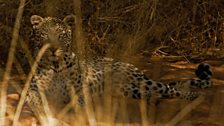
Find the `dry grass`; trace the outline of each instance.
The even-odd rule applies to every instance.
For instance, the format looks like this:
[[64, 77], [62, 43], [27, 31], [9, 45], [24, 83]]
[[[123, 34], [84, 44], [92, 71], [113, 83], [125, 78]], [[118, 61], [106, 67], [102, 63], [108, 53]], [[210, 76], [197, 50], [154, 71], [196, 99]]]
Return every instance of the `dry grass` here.
[[[172, 0], [168, 1], [146, 0], [134, 0], [128, 1], [112, 0], [69, 0], [65, 1], [45, 0], [28, 0], [30, 1], [21, 0], [20, 2], [7, 0], [5, 1], [0, 1], [0, 17], [3, 17], [0, 21], [0, 67], [1, 89], [1, 102], [0, 125], [19, 125], [19, 121], [24, 116], [20, 116], [21, 111], [25, 94], [32, 74], [28, 74], [30, 70], [34, 71], [35, 68], [29, 66], [33, 62], [27, 48], [30, 31], [31, 26], [29, 22], [30, 15], [37, 14], [43, 16], [55, 16], [61, 19], [67, 15], [75, 13], [77, 17], [75, 35], [74, 52], [76, 52], [81, 60], [96, 55], [112, 57], [119, 60], [132, 63], [140, 67], [143, 65], [142, 61], [157, 63], [154, 67], [153, 72], [148, 73], [154, 79], [158, 80], [164, 63], [162, 59], [175, 61], [178, 60], [187, 60], [189, 63], [212, 59], [218, 60], [224, 57], [222, 47], [224, 43], [223, 21], [224, 12], [223, 7], [224, 3], [220, 0], [211, 1], [207, 0], [200, 0], [180, 1]], [[204, 118], [197, 117], [203, 120], [193, 120], [189, 125], [205, 124], [202, 121], [207, 121], [209, 125], [220, 125], [223, 123], [221, 115], [223, 114], [223, 103], [218, 102], [223, 94], [221, 85], [215, 96], [210, 91], [209, 98], [204, 100], [200, 99], [188, 105], [184, 108], [186, 104], [177, 102], [171, 103], [165, 101], [165, 106], [176, 106], [167, 110], [163, 108], [164, 104], [157, 106], [152, 105], [148, 106], [145, 101], [130, 101], [117, 98], [113, 98], [109, 95], [103, 98], [96, 98], [97, 103], [91, 102], [89, 98], [89, 94], [85, 94], [88, 108], [85, 110], [81, 110], [75, 114], [65, 118], [70, 121], [69, 125], [117, 125], [123, 124], [126, 125], [130, 124], [137, 125], [182, 125], [190, 120], [190, 110]], [[8, 82], [11, 89], [12, 87], [10, 78], [16, 75], [20, 76], [24, 76], [24, 74], [28, 75], [20, 101], [17, 108], [8, 109], [7, 92]], [[53, 119], [53, 121], [58, 122], [64, 125], [68, 125], [60, 119]], [[206, 105], [200, 105], [200, 111], [193, 110], [201, 103]], [[156, 114], [159, 108], [165, 114]], [[107, 81], [107, 85], [111, 86], [111, 81]], [[17, 81], [17, 91], [20, 85]], [[111, 94], [110, 90], [108, 90], [106, 94]], [[166, 69], [173, 67], [170, 64]], [[110, 80], [106, 75], [105, 80]], [[223, 81], [223, 76], [218, 78]], [[61, 118], [65, 115], [62, 111]], [[174, 76], [180, 75], [177, 72]], [[150, 69], [143, 66], [144, 69]], [[34, 126], [37, 123], [32, 122]], [[208, 114], [207, 116], [200, 113]], [[212, 107], [207, 106], [212, 104]], [[18, 40], [18, 46], [16, 46]], [[182, 107], [179, 107], [181, 103]]]
[[1, 100], [0, 105], [1, 105], [0, 118], [1, 125], [6, 125], [5, 123], [6, 117], [5, 119], [6, 108], [7, 98], [8, 82], [11, 74], [13, 61], [14, 61], [14, 55], [18, 39], [19, 35], [20, 24], [24, 8], [25, 2], [25, 0], [21, 0], [20, 7], [19, 5], [18, 11], [15, 22], [15, 26], [14, 26], [12, 38], [11, 45], [9, 50], [7, 62], [5, 71], [1, 85], [1, 97], [0, 95]]

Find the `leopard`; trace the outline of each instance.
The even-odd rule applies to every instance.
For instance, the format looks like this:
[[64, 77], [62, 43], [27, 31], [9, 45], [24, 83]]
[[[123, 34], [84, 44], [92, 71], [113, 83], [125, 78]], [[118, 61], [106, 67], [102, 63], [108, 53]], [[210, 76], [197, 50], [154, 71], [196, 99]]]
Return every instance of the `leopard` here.
[[[50, 47], [45, 52], [41, 60], [39, 61], [37, 69], [32, 78], [26, 97], [26, 101], [36, 115], [42, 115], [46, 114], [43, 107], [46, 101], [50, 108], [54, 111], [63, 109], [68, 104], [72, 101], [73, 97], [77, 97], [77, 104], [80, 106], [85, 106], [85, 90], [92, 96], [99, 95], [103, 96], [105, 94], [105, 90], [110, 86], [111, 92], [111, 96], [115, 97], [133, 99], [143, 99], [150, 100], [151, 97], [155, 97], [159, 99], [171, 99], [175, 98], [186, 99], [191, 101], [197, 98], [202, 93], [189, 90], [181, 90], [182, 84], [189, 87], [204, 88], [212, 87], [213, 83], [211, 79], [212, 75], [211, 65], [204, 63], [199, 64], [195, 71], [197, 79], [190, 79], [182, 81], [174, 81], [166, 83], [152, 80], [141, 70], [129, 63], [117, 61], [113, 58], [101, 57], [96, 57], [89, 59], [81, 58], [72, 50], [73, 38], [74, 27], [76, 24], [76, 15], [68, 15], [63, 20], [53, 17], [42, 17], [38, 15], [32, 15], [30, 19], [32, 26], [32, 34], [30, 38], [30, 48], [34, 57], [36, 57], [41, 47], [45, 44], [50, 44]], [[45, 101], [42, 97], [43, 93], [45, 97]], [[110, 81], [110, 85], [108, 85], [107, 81]]]

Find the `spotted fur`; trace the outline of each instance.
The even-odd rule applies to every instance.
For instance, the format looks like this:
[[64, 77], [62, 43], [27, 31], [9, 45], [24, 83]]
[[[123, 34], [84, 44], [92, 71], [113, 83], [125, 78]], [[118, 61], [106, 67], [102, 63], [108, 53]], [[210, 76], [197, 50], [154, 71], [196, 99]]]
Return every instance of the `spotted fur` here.
[[[180, 85], [183, 84], [189, 86], [193, 86], [201, 88], [209, 87], [213, 84], [210, 79], [212, 75], [209, 64], [200, 64], [196, 70], [196, 75], [200, 78], [197, 80], [190, 80], [182, 82], [173, 82], [166, 84], [154, 81], [146, 76], [143, 72], [130, 63], [118, 62], [110, 58], [101, 58], [82, 61], [71, 51], [72, 37], [71, 23], [75, 21], [74, 16], [69, 16], [62, 20], [50, 17], [44, 18], [37, 15], [31, 16], [31, 23], [33, 26], [33, 34], [31, 37], [31, 47], [34, 53], [33, 55], [36, 56], [40, 48], [46, 43], [50, 43], [51, 47], [47, 51], [39, 64], [38, 69], [33, 78], [27, 95], [27, 101], [33, 109], [32, 110], [38, 113], [43, 113], [41, 108], [43, 101], [40, 96], [40, 91], [45, 95], [50, 106], [56, 109], [61, 109], [70, 102], [74, 94], [78, 97], [78, 102], [81, 106], [85, 103], [83, 89], [86, 88], [92, 96], [97, 95], [103, 95], [108, 86], [106, 82], [110, 82], [112, 91], [112, 96], [117, 97], [121, 97], [137, 99], [149, 99], [153, 96], [160, 98], [182, 98], [192, 100], [198, 97], [199, 93], [186, 90], [180, 90]], [[109, 79], [105, 80], [105, 76], [109, 76]]]

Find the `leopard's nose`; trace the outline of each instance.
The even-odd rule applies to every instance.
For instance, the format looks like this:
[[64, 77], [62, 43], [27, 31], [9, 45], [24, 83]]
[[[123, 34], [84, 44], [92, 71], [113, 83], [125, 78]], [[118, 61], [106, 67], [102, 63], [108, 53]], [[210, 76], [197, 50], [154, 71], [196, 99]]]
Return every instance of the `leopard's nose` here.
[[55, 60], [59, 60], [62, 55], [62, 51], [63, 52], [59, 47], [59, 49], [57, 48], [50, 48], [49, 50], [50, 54], [49, 52], [49, 57], [52, 57], [50, 58], [54, 57]]
[[59, 28], [56, 27], [52, 27], [54, 28], [50, 28], [47, 34], [48, 34], [48, 39], [51, 45], [55, 47], [61, 46], [60, 45], [60, 40], [59, 42], [60, 34], [59, 36], [57, 29]]
[[50, 49], [51, 55], [54, 55], [56, 50], [56, 48], [52, 47]]

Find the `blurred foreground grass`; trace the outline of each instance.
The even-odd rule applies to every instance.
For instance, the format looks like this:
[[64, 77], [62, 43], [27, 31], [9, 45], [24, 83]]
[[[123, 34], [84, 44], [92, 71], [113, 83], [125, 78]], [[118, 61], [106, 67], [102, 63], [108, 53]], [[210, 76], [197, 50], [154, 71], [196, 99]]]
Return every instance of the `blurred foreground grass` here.
[[[146, 73], [154, 79], [159, 80], [164, 60], [173, 62], [180, 61], [187, 61], [188, 63], [199, 62], [206, 60], [223, 60], [224, 31], [223, 30], [224, 2], [220, 0], [211, 1], [207, 0], [191, 0], [187, 1], [179, 0], [160, 1], [154, 0], [131, 0], [126, 1], [114, 0], [82, 0], [80, 5], [82, 22], [81, 26], [85, 43], [83, 46], [86, 54], [90, 57], [93, 55], [105, 56], [112, 57], [119, 60], [132, 63], [141, 68], [148, 70], [148, 66], [141, 66], [149, 62], [155, 65], [153, 70]], [[11, 71], [11, 78], [18, 78], [15, 80], [10, 78], [8, 93], [15, 93], [11, 86], [17, 86], [18, 92], [20, 92], [27, 75], [30, 70], [30, 65], [32, 62], [29, 57], [28, 44], [31, 32], [30, 15], [37, 14], [43, 16], [54, 16], [63, 19], [66, 15], [75, 13], [74, 1], [70, 0], [30, 0], [25, 2], [24, 10], [20, 25], [19, 33], [18, 44], [15, 50], [15, 58], [13, 62], [13, 67]], [[151, 109], [145, 116], [144, 112], [145, 102], [137, 102], [133, 109], [131, 108], [125, 109], [128, 103], [121, 101], [115, 101], [114, 115], [109, 109], [110, 116], [108, 116], [108, 125], [116, 123], [120, 124], [114, 120], [121, 120], [121, 124], [127, 124], [131, 123], [135, 124], [135, 119], [138, 125], [155, 124], [155, 119], [157, 125], [163, 125], [168, 122], [176, 115], [178, 111], [184, 109], [173, 109], [184, 103], [164, 101], [165, 105], [161, 103], [161, 106]], [[7, 57], [9, 53], [10, 42], [14, 38], [12, 35], [19, 6], [19, 1], [4, 0], [6, 1], [0, 1], [0, 56], [0, 79], [2, 80], [6, 67]], [[222, 95], [222, 85], [219, 85], [207, 92], [210, 97], [201, 102], [205, 105], [200, 105], [200, 109], [194, 109], [192, 116], [194, 120], [190, 123], [191, 116], [178, 125], [220, 125], [223, 123], [221, 115], [223, 114], [223, 104], [220, 100]], [[12, 120], [15, 109], [14, 107], [6, 109], [10, 112], [6, 114], [7, 119]], [[77, 118], [81, 120], [80, 125], [84, 119], [81, 116], [73, 119], [78, 125]], [[73, 47], [75, 51], [79, 48], [74, 43]], [[104, 119], [105, 115], [99, 114], [99, 118]], [[156, 115], [157, 111], [162, 111], [161, 114]], [[224, 79], [218, 75], [218, 80]], [[134, 111], [132, 114], [128, 114], [136, 109], [138, 112]], [[150, 119], [145, 121], [148, 115]], [[99, 110], [100, 114], [105, 111]], [[223, 83], [221, 80], [216, 82]], [[117, 115], [116, 112], [122, 112]], [[174, 74], [176, 77], [179, 73]], [[166, 108], [169, 105], [170, 109]], [[194, 117], [197, 115], [201, 117]]]

